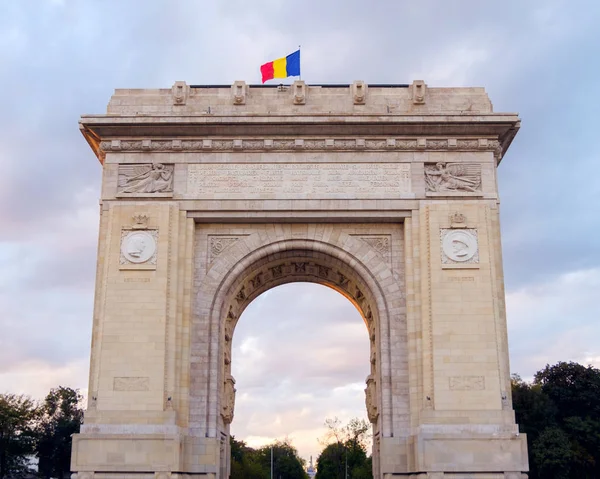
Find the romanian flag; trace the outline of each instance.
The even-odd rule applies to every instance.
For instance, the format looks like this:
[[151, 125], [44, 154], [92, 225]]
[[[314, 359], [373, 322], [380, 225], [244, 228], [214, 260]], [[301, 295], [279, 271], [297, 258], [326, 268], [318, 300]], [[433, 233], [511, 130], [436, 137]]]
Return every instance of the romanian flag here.
[[297, 51], [287, 56], [262, 65], [260, 68], [262, 76], [262, 83], [263, 83], [274, 78], [286, 78], [292, 76], [300, 76], [300, 50]]

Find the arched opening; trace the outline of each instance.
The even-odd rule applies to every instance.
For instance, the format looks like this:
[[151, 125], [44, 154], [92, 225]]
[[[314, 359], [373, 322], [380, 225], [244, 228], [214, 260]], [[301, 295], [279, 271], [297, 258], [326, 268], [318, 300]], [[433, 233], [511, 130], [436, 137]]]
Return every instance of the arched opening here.
[[252, 301], [242, 314], [236, 326], [232, 342], [231, 373], [236, 379], [236, 395], [235, 418], [232, 423], [230, 433], [253, 447], [259, 447], [288, 437], [301, 455], [307, 462], [312, 455], [314, 462], [324, 446], [317, 441], [325, 436], [326, 429], [323, 425], [325, 418], [338, 417], [344, 424], [353, 418], [367, 419], [365, 403], [365, 378], [371, 373], [369, 337], [362, 313], [340, 293], [333, 289], [317, 284], [304, 282], [281, 285], [268, 290]]
[[[211, 350], [218, 353], [210, 356], [217, 361], [211, 369], [218, 374], [209, 377], [209, 390], [216, 390], [217, 396], [208, 395], [207, 408], [209, 421], [214, 418], [214, 435], [219, 437], [221, 473], [225, 478], [228, 467], [230, 425], [233, 420], [236, 400], [235, 380], [231, 370], [233, 334], [240, 317], [251, 302], [265, 292], [279, 285], [301, 282], [315, 283], [333, 288], [353, 304], [361, 316], [368, 331], [369, 345], [369, 372], [364, 390], [367, 414], [373, 426], [373, 464], [375, 475], [378, 468], [379, 454], [379, 435], [389, 429], [389, 418], [382, 419], [380, 414], [390, 402], [389, 376], [390, 370], [388, 320], [386, 303], [379, 285], [372, 274], [355, 258], [342, 250], [320, 242], [301, 240], [290, 240], [268, 245], [252, 252], [235, 264], [227, 265], [226, 274], [215, 292], [211, 309]], [[208, 434], [213, 434], [210, 428]]]
[[[190, 358], [189, 430], [195, 439], [193, 447], [200, 451], [203, 444], [207, 444], [207, 450], [216, 455], [219, 477], [227, 477], [230, 459], [229, 440], [236, 402], [236, 382], [231, 370], [233, 334], [239, 319], [252, 301], [273, 288], [290, 283], [315, 283], [334, 289], [354, 305], [366, 325], [369, 342], [369, 357], [367, 363], [370, 370], [363, 392], [368, 418], [372, 425], [373, 437], [372, 451], [374, 476], [378, 478], [381, 446], [384, 439], [393, 437], [393, 428], [408, 427], [408, 415], [393, 412], [408, 410], [408, 381], [405, 345], [405, 305], [402, 291], [403, 275], [392, 267], [389, 238], [381, 252], [373, 247], [372, 237], [359, 231], [355, 234], [337, 233], [316, 228], [290, 226], [282, 229], [268, 228], [247, 234], [241, 229], [228, 231], [238, 235], [218, 251], [210, 250], [212, 255], [204, 256], [205, 240], [211, 245], [214, 237], [198, 235], [196, 240], [198, 272], [196, 279], [196, 299], [191, 333]], [[392, 371], [403, 374], [397, 382], [392, 382]], [[397, 256], [403, 253], [399, 242]]]

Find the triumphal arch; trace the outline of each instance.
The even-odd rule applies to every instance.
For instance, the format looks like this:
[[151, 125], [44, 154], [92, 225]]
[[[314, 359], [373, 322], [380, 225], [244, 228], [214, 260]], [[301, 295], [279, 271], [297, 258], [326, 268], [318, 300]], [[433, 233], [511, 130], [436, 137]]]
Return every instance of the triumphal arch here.
[[371, 347], [371, 372], [365, 384], [366, 409], [373, 426], [373, 461], [375, 478], [518, 479], [527, 471], [526, 440], [518, 433], [511, 402], [496, 170], [519, 127], [518, 115], [495, 112], [483, 88], [429, 88], [420, 80], [408, 85], [308, 85], [298, 80], [289, 86], [261, 87], [238, 82], [225, 86], [193, 86], [177, 81], [171, 89], [116, 90], [104, 115], [83, 115], [79, 127], [101, 163], [103, 171], [99, 244], [88, 405], [81, 433], [74, 437], [72, 464], [76, 479], [227, 478], [229, 469], [229, 428], [234, 416], [236, 387], [231, 372], [231, 346], [237, 320], [252, 300], [269, 289], [287, 282], [314, 282], [332, 287], [351, 301], [362, 315]]

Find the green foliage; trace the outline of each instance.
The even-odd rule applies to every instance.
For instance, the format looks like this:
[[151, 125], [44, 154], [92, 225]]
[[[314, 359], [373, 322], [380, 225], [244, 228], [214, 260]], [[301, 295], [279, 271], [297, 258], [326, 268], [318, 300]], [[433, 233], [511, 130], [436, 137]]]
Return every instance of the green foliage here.
[[298, 452], [289, 441], [280, 441], [276, 442], [272, 445], [262, 447], [258, 449], [254, 449], [247, 446], [244, 441], [238, 441], [232, 436], [230, 437], [231, 455], [231, 479], [269, 479], [271, 476], [271, 448], [273, 452], [273, 478], [298, 479], [306, 479], [307, 477], [304, 467], [303, 460], [298, 456]]
[[28, 396], [9, 394], [0, 394], [0, 479], [11, 476], [16, 476], [28, 471], [28, 456], [33, 455], [35, 444], [35, 428], [39, 415], [39, 411], [34, 402]]
[[513, 376], [512, 384], [513, 404], [521, 431], [527, 433], [530, 458], [530, 479], [590, 479], [600, 477], [600, 370], [575, 363], [560, 362], [553, 366], [548, 365], [536, 374], [533, 384], [525, 383], [517, 376]]
[[288, 479], [305, 479], [307, 475], [304, 469], [304, 461], [298, 455], [296, 448], [292, 446], [288, 440], [275, 442], [272, 446], [264, 446], [257, 451], [262, 459], [261, 464], [270, 471], [271, 457], [271, 447], [273, 448], [273, 479], [283, 478]]
[[72, 435], [79, 432], [83, 417], [83, 411], [80, 405], [82, 398], [79, 391], [66, 387], [59, 386], [48, 393], [41, 408], [42, 416], [38, 429], [38, 439], [36, 449], [39, 460], [39, 472], [42, 477], [48, 478], [53, 477], [61, 479], [70, 474], [70, 464]]
[[317, 472], [316, 479], [345, 479], [347, 474], [348, 479], [372, 479], [372, 461], [367, 456], [367, 443], [369, 438], [370, 424], [364, 420], [354, 418], [346, 426], [342, 426], [338, 418], [325, 420], [328, 431], [323, 442], [331, 442], [321, 452], [317, 460]]
[[530, 454], [533, 458], [537, 466], [540, 477], [558, 479], [569, 479], [573, 457], [569, 438], [559, 427], [549, 427], [544, 429], [537, 439], [533, 442]]
[[346, 449], [342, 443], [336, 443], [338, 442], [327, 445], [321, 452], [317, 459], [317, 470], [316, 479], [344, 478], [345, 470], [345, 458]]

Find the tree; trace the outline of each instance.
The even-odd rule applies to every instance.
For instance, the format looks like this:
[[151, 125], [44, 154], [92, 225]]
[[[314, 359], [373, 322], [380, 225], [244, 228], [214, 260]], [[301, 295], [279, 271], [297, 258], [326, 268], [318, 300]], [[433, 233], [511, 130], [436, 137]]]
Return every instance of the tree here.
[[231, 472], [230, 479], [269, 479], [271, 476], [271, 448], [273, 452], [273, 477], [277, 479], [281, 478], [290, 479], [306, 479], [307, 475], [304, 469], [304, 461], [299, 457], [296, 449], [289, 440], [275, 442], [273, 445], [264, 446], [256, 450], [247, 446], [244, 441], [237, 441], [233, 436], [230, 437], [231, 451]]
[[370, 424], [363, 419], [353, 418], [346, 426], [342, 426], [338, 417], [324, 421], [328, 429], [321, 443], [327, 444], [317, 459], [317, 479], [342, 479], [346, 477], [356, 479], [372, 479], [372, 461], [367, 456], [367, 445], [369, 437]]
[[590, 366], [586, 367], [580, 364], [572, 362], [560, 362], [553, 366], [546, 365], [545, 369], [536, 373], [534, 383], [540, 385], [543, 391], [556, 405], [559, 418], [576, 417], [600, 417], [600, 370]]
[[308, 477], [304, 469], [304, 460], [299, 457], [297, 450], [288, 439], [282, 441], [276, 441], [272, 446], [264, 446], [258, 451], [262, 459], [261, 462], [269, 473], [270, 478], [271, 458], [271, 447], [273, 456], [273, 479], [305, 479]]
[[537, 466], [539, 473], [539, 477], [551, 479], [569, 479], [573, 457], [569, 438], [559, 427], [550, 427], [543, 430], [539, 437], [533, 442], [531, 454]]
[[83, 417], [83, 410], [81, 406], [82, 397], [79, 391], [66, 387], [60, 386], [51, 390], [46, 397], [41, 409], [42, 416], [38, 429], [38, 437], [36, 449], [39, 460], [39, 474], [46, 478], [55, 477], [61, 479], [70, 474], [70, 463], [71, 457], [72, 435], [79, 432]]
[[328, 445], [322, 450], [317, 459], [317, 470], [316, 479], [344, 479], [346, 463], [345, 460], [346, 449], [342, 442], [335, 442]]
[[591, 366], [585, 366], [572, 362], [560, 362], [553, 366], [546, 365], [545, 369], [535, 374], [534, 383], [540, 385], [543, 392], [556, 405], [556, 419], [562, 430], [568, 435], [573, 453], [573, 457], [571, 469], [573, 477], [582, 478], [595, 478], [600, 476], [600, 370]]
[[230, 479], [268, 479], [270, 471], [266, 470], [261, 463], [258, 451], [246, 445], [245, 441], [237, 441], [234, 436], [230, 436], [231, 454], [231, 466]]
[[526, 383], [517, 376], [513, 376], [512, 384], [513, 404], [520, 430], [528, 435], [530, 474], [531, 479], [553, 479], [557, 478], [592, 479], [600, 477], [600, 370], [575, 363], [560, 362], [553, 366], [548, 365], [536, 374], [533, 383]]
[[39, 416], [39, 411], [32, 399], [24, 395], [0, 394], [0, 479], [21, 474], [29, 470], [27, 457], [33, 455], [35, 444], [35, 432], [36, 422]]

